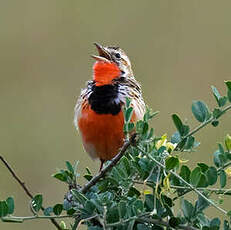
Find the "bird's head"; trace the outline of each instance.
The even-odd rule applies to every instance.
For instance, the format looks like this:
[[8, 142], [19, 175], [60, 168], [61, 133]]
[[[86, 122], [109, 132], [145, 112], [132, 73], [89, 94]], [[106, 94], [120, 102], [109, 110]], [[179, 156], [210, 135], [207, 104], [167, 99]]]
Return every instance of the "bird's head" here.
[[96, 77], [96, 79], [102, 80], [102, 75], [104, 75], [104, 80], [108, 80], [108, 81], [120, 76], [125, 77], [132, 77], [133, 73], [131, 67], [131, 63], [128, 57], [122, 49], [118, 47], [108, 46], [103, 46], [97, 43], [94, 43], [98, 51], [98, 55], [92, 55], [93, 58], [97, 61], [94, 66], [94, 70]]

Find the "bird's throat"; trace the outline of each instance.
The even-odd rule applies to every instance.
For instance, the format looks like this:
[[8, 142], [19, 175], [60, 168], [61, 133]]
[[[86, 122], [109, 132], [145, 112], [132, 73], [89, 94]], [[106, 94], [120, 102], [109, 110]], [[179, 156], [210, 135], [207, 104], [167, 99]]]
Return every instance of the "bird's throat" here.
[[103, 62], [99, 61], [95, 63], [93, 67], [93, 78], [95, 82], [96, 86], [101, 86], [111, 84], [113, 79], [117, 78], [120, 76], [121, 72], [116, 64], [111, 62]]

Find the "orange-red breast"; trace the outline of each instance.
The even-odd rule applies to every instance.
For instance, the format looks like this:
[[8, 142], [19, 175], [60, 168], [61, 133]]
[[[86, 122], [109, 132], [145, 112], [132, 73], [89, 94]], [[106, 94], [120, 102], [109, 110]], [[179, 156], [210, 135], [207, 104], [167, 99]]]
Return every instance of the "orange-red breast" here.
[[142, 97], [140, 85], [135, 79], [131, 68], [131, 64], [129, 59], [123, 50], [118, 47], [108, 47], [95, 43], [98, 50], [99, 56], [93, 55], [92, 56], [96, 61], [93, 66], [93, 80], [87, 82], [87, 87], [83, 89], [77, 102], [75, 109], [75, 114], [74, 121], [75, 125], [79, 130], [81, 134], [84, 148], [89, 153], [92, 158], [99, 158], [101, 161], [101, 169], [104, 161], [111, 160], [118, 152], [124, 141], [123, 124], [124, 126], [123, 107], [126, 101], [126, 97], [130, 98], [133, 109], [132, 121], [135, 122], [143, 117], [145, 109], [145, 105]]

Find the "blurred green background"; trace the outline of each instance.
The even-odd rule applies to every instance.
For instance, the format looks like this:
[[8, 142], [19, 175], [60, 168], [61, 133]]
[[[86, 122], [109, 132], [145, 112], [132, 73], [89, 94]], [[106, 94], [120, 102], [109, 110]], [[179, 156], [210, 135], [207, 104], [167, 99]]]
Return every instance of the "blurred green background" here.
[[[53, 179], [51, 175], [58, 168], [63, 168], [65, 160], [73, 161], [80, 160], [80, 170], [83, 174], [86, 165], [96, 172], [100, 166], [98, 161], [93, 162], [83, 150], [80, 138], [73, 125], [73, 109], [81, 88], [85, 86], [85, 81], [91, 79], [93, 61], [89, 55], [97, 52], [92, 44], [96, 41], [106, 45], [119, 45], [127, 52], [133, 64], [133, 69], [136, 77], [142, 84], [143, 93], [146, 103], [154, 110], [160, 111], [159, 116], [153, 120], [152, 125], [158, 135], [166, 133], [170, 135], [175, 131], [170, 115], [177, 112], [183, 118], [188, 118], [190, 125], [194, 126], [198, 123], [192, 119], [191, 102], [195, 99], [202, 99], [212, 106], [216, 105], [210, 90], [210, 85], [215, 85], [221, 92], [225, 92], [223, 81], [231, 78], [231, 1], [196, 0], [192, 1], [186, 0], [118, 1], [36, 0], [22, 0], [18, 1], [2, 0], [0, 5], [0, 152], [15, 169], [33, 193], [42, 193], [45, 197], [45, 205], [51, 205], [62, 201], [66, 186]], [[208, 127], [195, 136], [202, 142], [198, 152], [186, 155], [183, 157], [190, 160], [189, 164], [194, 165], [196, 161], [212, 163], [212, 155], [216, 148], [217, 141], [222, 141], [227, 132], [231, 133], [230, 113], [222, 118], [220, 126], [216, 128]], [[0, 199], [5, 199], [11, 193], [16, 199], [16, 215], [29, 215], [29, 200], [24, 193], [5, 168], [0, 163]], [[48, 221], [35, 221], [22, 224], [10, 224], [0, 223], [0, 229], [9, 230], [36, 229], [55, 229]], [[225, 207], [230, 209], [231, 201], [227, 200]], [[208, 215], [214, 215], [218, 213], [212, 209]]]

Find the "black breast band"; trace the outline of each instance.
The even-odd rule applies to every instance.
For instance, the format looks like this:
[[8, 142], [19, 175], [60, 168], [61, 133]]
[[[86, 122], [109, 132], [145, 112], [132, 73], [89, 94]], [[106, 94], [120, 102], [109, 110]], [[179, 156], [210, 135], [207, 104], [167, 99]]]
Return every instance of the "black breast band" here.
[[91, 104], [91, 109], [100, 114], [110, 114], [115, 115], [119, 113], [121, 109], [121, 106], [120, 101], [118, 97], [118, 85], [114, 84], [116, 85], [108, 85], [98, 86], [92, 85], [92, 92], [88, 99], [90, 106]]

